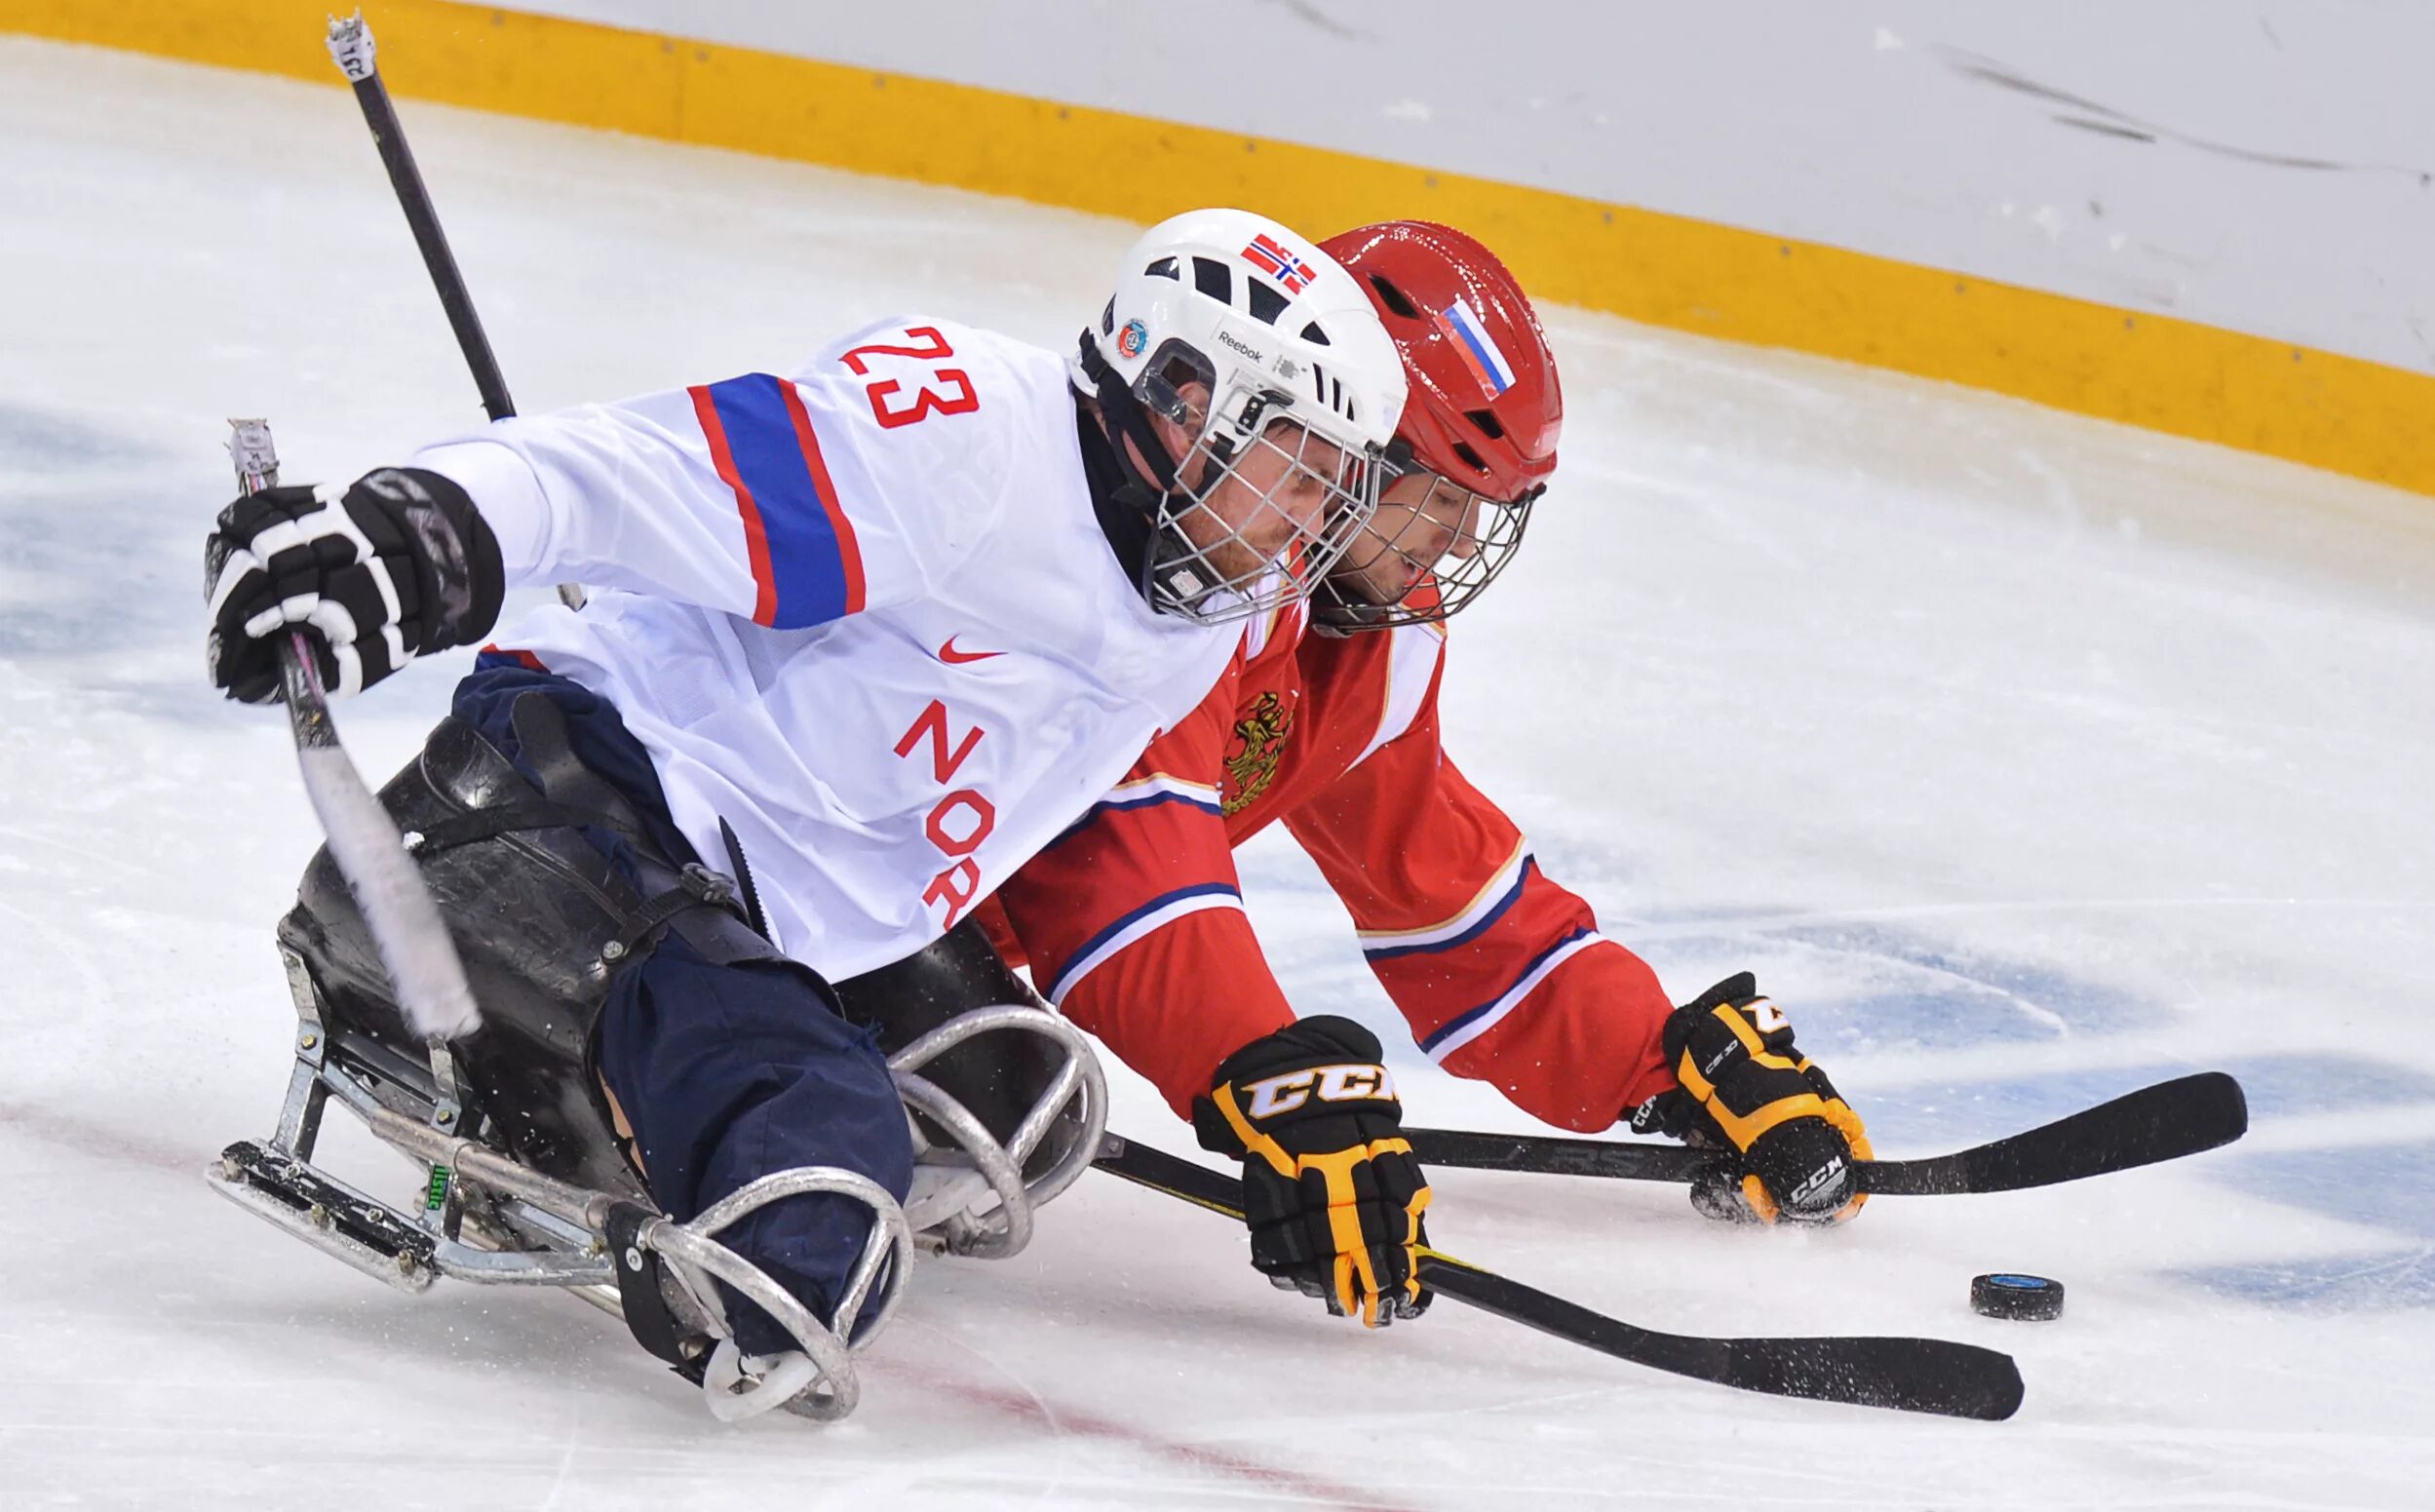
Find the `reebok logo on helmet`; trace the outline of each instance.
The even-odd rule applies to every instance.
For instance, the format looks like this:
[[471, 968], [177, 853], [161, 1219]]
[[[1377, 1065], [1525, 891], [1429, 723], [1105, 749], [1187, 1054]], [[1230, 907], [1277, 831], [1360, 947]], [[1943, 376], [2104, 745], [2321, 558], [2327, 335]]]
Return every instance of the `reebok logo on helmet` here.
[[1217, 332], [1217, 341], [1255, 363], [1264, 364], [1267, 360], [1266, 354], [1236, 337], [1231, 332], [1221, 330]]

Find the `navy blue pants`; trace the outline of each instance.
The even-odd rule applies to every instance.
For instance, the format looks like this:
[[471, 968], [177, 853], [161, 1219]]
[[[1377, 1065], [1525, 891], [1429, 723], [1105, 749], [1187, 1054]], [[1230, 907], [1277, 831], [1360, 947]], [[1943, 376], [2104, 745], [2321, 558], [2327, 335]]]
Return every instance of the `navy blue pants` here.
[[[683, 1221], [762, 1175], [798, 1166], [835, 1166], [868, 1176], [902, 1201], [909, 1190], [912, 1153], [906, 1116], [874, 1035], [844, 1021], [830, 985], [805, 965], [780, 959], [715, 965], [672, 932], [614, 977], [595, 1031], [599, 1068], [634, 1130], [653, 1196], [672, 1217]], [[518, 696], [542, 690], [563, 711], [574, 755], [628, 798], [653, 840], [678, 865], [699, 859], [674, 824], [647, 755], [607, 701], [566, 679], [486, 654], [455, 692], [454, 710], [532, 779], [508, 713]], [[764, 1269], [825, 1320], [829, 1319], [870, 1229], [870, 1210], [853, 1199], [815, 1193], [772, 1204], [722, 1233], [720, 1241]], [[769, 1353], [792, 1346], [771, 1318], [730, 1293], [725, 1299], [745, 1353]], [[603, 830], [587, 834], [632, 874], [628, 842]]]

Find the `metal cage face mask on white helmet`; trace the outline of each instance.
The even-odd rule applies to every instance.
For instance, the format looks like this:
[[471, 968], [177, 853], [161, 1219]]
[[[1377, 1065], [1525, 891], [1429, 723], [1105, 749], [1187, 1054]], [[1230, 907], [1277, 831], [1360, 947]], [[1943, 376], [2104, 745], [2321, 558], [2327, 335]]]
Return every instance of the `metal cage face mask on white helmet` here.
[[[1174, 217], [1148, 231], [1126, 255], [1115, 292], [1096, 329], [1085, 332], [1072, 376], [1084, 392], [1098, 397], [1129, 472], [1146, 461], [1155, 499], [1146, 590], [1153, 607], [1208, 624], [1254, 616], [1304, 599], [1351, 545], [1374, 511], [1407, 390], [1402, 362], [1367, 296], [1338, 263], [1273, 220], [1235, 210], [1204, 210]], [[1182, 426], [1193, 438], [1181, 456], [1173, 455], [1148, 422], [1153, 413]]]

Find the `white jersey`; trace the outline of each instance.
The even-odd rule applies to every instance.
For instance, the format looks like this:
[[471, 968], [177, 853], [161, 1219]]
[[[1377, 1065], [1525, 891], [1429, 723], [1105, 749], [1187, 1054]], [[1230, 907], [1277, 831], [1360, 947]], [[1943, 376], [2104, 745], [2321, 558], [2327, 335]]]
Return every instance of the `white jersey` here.
[[411, 460], [463, 485], [499, 538], [511, 585], [583, 581], [593, 596], [585, 609], [541, 608], [501, 632], [496, 642], [610, 699], [652, 758], [676, 824], [714, 871], [731, 872], [721, 820], [738, 835], [776, 945], [834, 980], [882, 966], [928, 945], [1111, 788], [1151, 739], [1190, 711], [1225, 669], [1241, 632], [1153, 613], [1119, 564], [1093, 512], [1063, 358], [1001, 336], [943, 322], [896, 319], [837, 343], [787, 377], [762, 374], [497, 424], [475, 439], [428, 448]]

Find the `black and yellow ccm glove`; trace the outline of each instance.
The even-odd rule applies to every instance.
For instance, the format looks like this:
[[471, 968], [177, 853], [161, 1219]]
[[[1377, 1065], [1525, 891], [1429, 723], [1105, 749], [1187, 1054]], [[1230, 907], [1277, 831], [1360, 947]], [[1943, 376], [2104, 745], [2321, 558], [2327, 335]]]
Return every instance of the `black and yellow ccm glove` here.
[[1254, 1265], [1280, 1287], [1323, 1299], [1333, 1315], [1355, 1317], [1370, 1328], [1419, 1315], [1430, 1300], [1416, 1274], [1415, 1247], [1425, 1243], [1420, 1218], [1432, 1193], [1402, 1134], [1401, 1107], [1374, 1036], [1353, 1020], [1320, 1015], [1282, 1028], [1239, 1050], [1218, 1067], [1210, 1094], [1194, 1103], [1194, 1124], [1203, 1147], [1243, 1160], [1246, 1214]]
[[1864, 1125], [1822, 1071], [1795, 1047], [1793, 1029], [1780, 1008], [1758, 992], [1753, 973], [1731, 976], [1672, 1014], [1663, 1032], [1663, 1047], [1681, 1087], [1648, 1099], [1633, 1115], [1633, 1127], [1730, 1151], [1739, 1158], [1722, 1180], [1694, 1182], [1691, 1201], [1709, 1217], [1745, 1221], [1829, 1223], [1846, 1221], [1865, 1203], [1850, 1163], [1873, 1158]]

